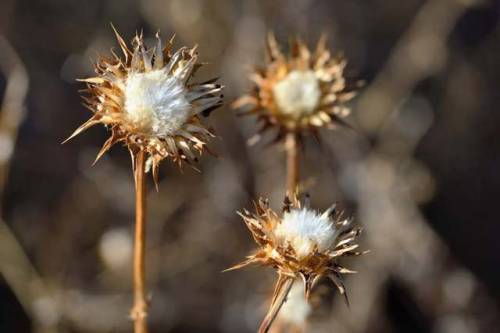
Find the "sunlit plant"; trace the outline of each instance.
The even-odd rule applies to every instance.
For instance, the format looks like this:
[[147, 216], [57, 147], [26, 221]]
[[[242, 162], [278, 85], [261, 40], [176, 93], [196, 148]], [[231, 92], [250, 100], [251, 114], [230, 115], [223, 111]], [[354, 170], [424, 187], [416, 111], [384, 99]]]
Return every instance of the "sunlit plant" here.
[[338, 260], [345, 256], [360, 255], [356, 241], [362, 229], [353, 224], [352, 218], [345, 218], [337, 212], [335, 205], [321, 214], [300, 202], [295, 195], [300, 192], [299, 151], [306, 136], [311, 134], [319, 141], [319, 130], [323, 128], [350, 127], [344, 119], [351, 112], [346, 103], [355, 96], [355, 90], [347, 84], [344, 73], [347, 62], [342, 56], [332, 57], [326, 46], [326, 36], [321, 37], [314, 51], [310, 51], [300, 39], [292, 38], [288, 55], [282, 52], [273, 34], [268, 34], [266, 46], [266, 64], [250, 74], [253, 87], [251, 91], [234, 102], [233, 107], [243, 109], [243, 114], [255, 115], [261, 126], [257, 134], [251, 141], [258, 141], [264, 131], [274, 129], [276, 133], [274, 142], [283, 145], [287, 155], [287, 171], [286, 192], [293, 197], [286, 197], [283, 215], [279, 215], [269, 208], [267, 200], [259, 200], [256, 204], [256, 213], [251, 213], [245, 210], [241, 215], [259, 248], [244, 261], [229, 270], [256, 264], [272, 267], [277, 270], [278, 278], [269, 309], [258, 331], [267, 333], [278, 314], [296, 280], [303, 280], [305, 299], [307, 300], [316, 284], [325, 277], [330, 279], [348, 302], [342, 275], [355, 272], [340, 265]]
[[91, 118], [77, 129], [68, 139], [72, 138], [94, 125], [103, 124], [110, 132], [110, 136], [98, 154], [96, 161], [116, 143], [121, 143], [128, 148], [131, 156], [135, 176], [136, 198], [136, 218], [133, 278], [134, 282], [134, 304], [131, 313], [136, 333], [147, 333], [147, 321], [148, 303], [146, 298], [145, 275], [145, 267], [146, 191], [145, 174], [150, 168], [157, 188], [159, 163], [167, 158], [181, 166], [183, 162], [190, 164], [197, 161], [196, 151], [200, 154], [205, 150], [207, 141], [214, 136], [201, 122], [200, 115], [207, 115], [222, 104], [221, 86], [214, 79], [199, 83], [192, 81], [193, 75], [201, 66], [196, 48], [183, 47], [173, 52], [173, 38], [164, 45], [158, 33], [156, 37], [156, 46], [149, 48], [144, 44], [142, 33], [134, 37], [130, 48], [119, 34], [114, 30], [122, 53], [121, 57], [112, 51], [111, 57], [100, 57], [95, 65], [96, 76], [80, 80], [87, 84], [83, 98], [92, 113]]

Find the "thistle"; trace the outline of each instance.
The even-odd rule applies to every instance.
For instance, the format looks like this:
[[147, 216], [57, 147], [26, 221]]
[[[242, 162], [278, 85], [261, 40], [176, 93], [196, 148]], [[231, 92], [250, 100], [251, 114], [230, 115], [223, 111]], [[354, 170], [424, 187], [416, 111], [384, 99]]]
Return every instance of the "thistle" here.
[[122, 58], [112, 51], [112, 57], [101, 57], [94, 66], [98, 76], [81, 80], [87, 84], [84, 98], [86, 105], [93, 113], [92, 117], [75, 131], [66, 141], [95, 125], [104, 124], [112, 134], [104, 144], [97, 156], [96, 161], [116, 143], [121, 143], [127, 147], [132, 157], [135, 180], [136, 200], [136, 215], [133, 277], [134, 285], [134, 304], [131, 311], [135, 333], [146, 333], [148, 305], [145, 282], [146, 194], [145, 172], [151, 168], [155, 184], [158, 189], [158, 171], [160, 162], [164, 159], [169, 158], [180, 166], [184, 162], [191, 163], [198, 160], [193, 150], [201, 154], [206, 149], [206, 142], [214, 135], [201, 124], [200, 114], [207, 115], [222, 104], [221, 86], [215, 83], [216, 79], [200, 83], [190, 82], [195, 72], [200, 66], [196, 47], [191, 48], [183, 47], [172, 53], [173, 37], [164, 47], [158, 33], [156, 47], [150, 48], [145, 47], [142, 33], [134, 37], [131, 50], [120, 35], [115, 31], [117, 40], [123, 54]]
[[260, 132], [272, 128], [278, 128], [277, 140], [283, 139], [290, 132], [300, 135], [310, 132], [316, 135], [319, 128], [324, 127], [332, 128], [338, 125], [347, 125], [343, 120], [350, 112], [349, 108], [344, 104], [355, 96], [355, 92], [347, 86], [344, 76], [344, 70], [347, 63], [345, 59], [341, 57], [332, 58], [326, 47], [326, 36], [321, 37], [314, 52], [310, 51], [301, 40], [297, 38], [291, 39], [289, 56], [283, 55], [273, 34], [268, 34], [266, 49], [266, 66], [255, 70], [250, 77], [254, 84], [254, 88], [250, 93], [239, 98], [234, 104], [235, 108], [244, 107], [250, 109], [244, 113], [256, 115], [262, 125]]
[[122, 143], [127, 146], [133, 159], [141, 152], [145, 153], [156, 184], [158, 180], [158, 169], [160, 161], [169, 157], [180, 166], [183, 161], [190, 163], [198, 160], [192, 150], [202, 153], [206, 148], [206, 143], [213, 134], [200, 123], [200, 114], [207, 115], [222, 104], [221, 85], [216, 84], [214, 79], [201, 83], [190, 83], [191, 78], [200, 67], [196, 46], [192, 48], [183, 47], [172, 53], [173, 37], [163, 46], [158, 33], [156, 47], [148, 49], [144, 44], [142, 33], [133, 39], [131, 50], [122, 38], [115, 30], [116, 37], [124, 57], [112, 52], [112, 58], [101, 57], [95, 65], [96, 77], [79, 80], [87, 84], [84, 99], [87, 107], [93, 112], [93, 116], [73, 133], [68, 140], [94, 125], [103, 124], [110, 130], [111, 135], [97, 155], [96, 161], [116, 143]]
[[340, 126], [349, 126], [343, 119], [350, 114], [350, 109], [344, 104], [355, 96], [355, 91], [348, 86], [344, 77], [344, 72], [347, 62], [342, 56], [332, 57], [330, 53], [326, 48], [326, 37], [322, 36], [313, 52], [298, 38], [291, 39], [290, 46], [290, 52], [288, 56], [282, 53], [273, 34], [268, 34], [266, 49], [266, 67], [259, 67], [249, 76], [255, 85], [250, 93], [241, 97], [233, 103], [233, 107], [246, 109], [242, 114], [255, 115], [261, 124], [260, 129], [252, 141], [260, 139], [262, 133], [269, 129], [278, 130], [274, 142], [284, 141], [288, 157], [288, 192], [295, 193], [298, 177], [298, 146], [306, 134], [311, 134], [319, 139], [319, 128], [334, 128]]
[[282, 216], [280, 216], [270, 208], [267, 200], [260, 199], [255, 205], [256, 213], [251, 213], [245, 210], [240, 214], [246, 224], [259, 248], [244, 261], [228, 270], [238, 269], [252, 264], [256, 264], [275, 268], [278, 274], [278, 278], [271, 301], [271, 305], [259, 331], [266, 333], [277, 314], [295, 280], [299, 279], [303, 281], [304, 295], [308, 299], [314, 287], [322, 278], [326, 277], [330, 279], [348, 304], [348, 298], [342, 275], [355, 272], [339, 264], [340, 259], [347, 256], [356, 256], [366, 253], [357, 251], [359, 246], [356, 241], [361, 232], [361, 228], [354, 225], [352, 218], [348, 217], [344, 218], [342, 213], [338, 211], [335, 204], [321, 214], [311, 209], [307, 203], [303, 205], [296, 197], [291, 200], [286, 196]]

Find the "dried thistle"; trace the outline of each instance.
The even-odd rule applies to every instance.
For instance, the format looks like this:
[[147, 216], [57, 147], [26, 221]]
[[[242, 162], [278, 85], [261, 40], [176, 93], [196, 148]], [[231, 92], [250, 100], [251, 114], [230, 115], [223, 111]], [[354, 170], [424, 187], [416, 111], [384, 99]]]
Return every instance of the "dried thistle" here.
[[66, 141], [97, 124], [102, 124], [111, 130], [111, 136], [104, 144], [97, 156], [96, 161], [116, 143], [122, 143], [127, 146], [132, 157], [135, 180], [136, 200], [136, 213], [133, 272], [134, 302], [130, 315], [134, 322], [134, 333], [147, 333], [148, 302], [146, 292], [145, 246], [146, 240], [146, 189], [145, 174], [148, 168], [152, 168], [153, 178], [157, 187], [159, 162], [168, 157], [181, 166], [183, 160], [189, 163], [197, 160], [192, 150], [202, 153], [208, 140], [213, 134], [202, 125], [199, 118], [200, 113], [207, 114], [222, 104], [221, 85], [215, 84], [216, 78], [203, 83], [189, 83], [192, 77], [201, 64], [197, 63], [198, 55], [195, 47], [191, 48], [183, 47], [172, 54], [173, 37], [164, 48], [158, 33], [156, 47], [148, 49], [144, 44], [142, 33], [133, 39], [132, 50], [128, 48], [121, 36], [114, 30], [123, 55], [123, 59], [112, 51], [112, 58], [101, 57], [95, 65], [96, 77], [80, 80], [87, 83], [85, 101], [88, 108], [93, 112], [93, 116], [76, 130]]
[[278, 128], [278, 134], [275, 141], [282, 140], [289, 133], [294, 133], [299, 136], [307, 132], [317, 136], [319, 128], [324, 127], [332, 128], [339, 125], [348, 126], [343, 119], [350, 113], [350, 109], [344, 104], [355, 96], [355, 92], [347, 86], [344, 76], [344, 70], [347, 63], [345, 59], [340, 56], [332, 58], [326, 47], [326, 36], [321, 37], [314, 52], [310, 51], [300, 39], [296, 38], [291, 39], [289, 56], [283, 55], [273, 34], [268, 34], [266, 49], [266, 66], [255, 70], [250, 77], [255, 85], [250, 93], [241, 97], [232, 105], [236, 108], [245, 107], [250, 109], [243, 113], [256, 115], [262, 124], [259, 134], [269, 128]]
[[286, 196], [283, 212], [281, 217], [270, 208], [267, 200], [261, 199], [254, 205], [257, 213], [253, 214], [245, 210], [239, 214], [243, 219], [251, 233], [259, 248], [243, 262], [228, 270], [238, 269], [251, 264], [257, 264], [274, 267], [281, 278], [301, 278], [304, 283], [305, 298], [309, 298], [311, 291], [320, 279], [324, 277], [330, 278], [348, 302], [346, 291], [343, 283], [342, 274], [352, 273], [356, 272], [341, 266], [338, 261], [341, 257], [356, 256], [366, 253], [357, 251], [359, 246], [356, 241], [362, 230], [359, 226], [354, 225], [352, 216], [344, 218], [342, 213], [337, 210], [335, 204], [321, 214], [309, 208], [307, 201], [305, 206], [296, 197], [292, 201]]
[[201, 124], [199, 115], [208, 113], [222, 104], [221, 85], [216, 84], [214, 79], [201, 83], [189, 82], [200, 65], [196, 46], [192, 48], [183, 47], [172, 53], [173, 36], [163, 48], [158, 32], [156, 47], [148, 49], [144, 44], [142, 33], [134, 37], [131, 50], [120, 35], [114, 30], [123, 55], [122, 58], [112, 51], [112, 58], [101, 57], [94, 66], [98, 76], [81, 80], [87, 83], [84, 99], [88, 108], [95, 114], [75, 131], [68, 140], [97, 124], [102, 124], [111, 130], [111, 135], [97, 155], [96, 161], [116, 143], [122, 143], [127, 146], [133, 159], [140, 150], [146, 153], [148, 166], [152, 167], [153, 176], [157, 184], [159, 162], [168, 157], [180, 166], [183, 160], [189, 163], [197, 160], [193, 149], [201, 154], [208, 140], [214, 135]]

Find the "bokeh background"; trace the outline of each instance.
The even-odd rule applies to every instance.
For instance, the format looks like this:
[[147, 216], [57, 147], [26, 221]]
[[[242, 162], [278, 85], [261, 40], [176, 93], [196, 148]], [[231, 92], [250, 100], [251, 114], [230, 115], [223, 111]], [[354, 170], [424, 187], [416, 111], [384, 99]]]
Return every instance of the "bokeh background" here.
[[251, 206], [252, 199], [262, 195], [270, 198], [272, 206], [279, 210], [285, 187], [284, 152], [280, 146], [266, 146], [266, 140], [250, 148], [246, 142], [258, 128], [252, 118], [237, 117], [229, 104], [251, 86], [246, 76], [254, 64], [262, 64], [265, 33], [273, 30], [286, 49], [288, 36], [299, 35], [312, 47], [324, 31], [334, 53], [341, 52], [349, 59], [347, 74], [349, 80], [366, 82], [354, 101], [348, 122], [357, 130], [322, 131], [323, 145], [307, 139], [301, 163], [303, 185], [311, 193], [313, 206], [323, 210], [336, 200], [366, 229], [360, 243], [372, 253], [345, 263], [361, 273], [347, 277], [351, 306], [349, 311], [338, 296], [327, 291], [327, 284], [316, 291], [311, 311], [301, 303], [279, 319], [275, 332], [308, 332], [413, 332], [459, 333], [496, 332], [500, 326], [500, 230], [498, 205], [500, 200], [500, 35], [498, 2], [470, 0], [326, 0], [320, 1], [134, 0], [4, 0], [0, 1], [0, 182], [2, 210], [0, 225], [0, 332], [73, 332], [132, 332], [127, 316], [131, 302], [131, 258], [134, 211], [133, 182], [128, 152], [117, 146], [93, 168], [91, 163], [108, 133], [102, 128], [94, 128], [65, 146], [59, 143], [91, 114], [82, 106], [78, 91], [83, 86], [74, 79], [92, 75], [91, 60], [117, 46], [110, 23], [129, 41], [137, 30], [152, 38], [159, 28], [164, 38], [176, 33], [176, 46], [199, 44], [200, 58], [210, 64], [199, 71], [198, 78], [217, 76], [226, 87], [226, 105], [205, 120], [220, 136], [210, 144], [220, 157], [203, 156], [199, 173], [187, 167], [181, 173], [170, 163], [163, 163], [159, 193], [150, 188], [147, 270], [152, 309], [149, 317], [151, 332], [254, 332], [263, 316], [275, 276], [271, 270], [256, 268], [221, 274], [255, 247], [236, 211]]

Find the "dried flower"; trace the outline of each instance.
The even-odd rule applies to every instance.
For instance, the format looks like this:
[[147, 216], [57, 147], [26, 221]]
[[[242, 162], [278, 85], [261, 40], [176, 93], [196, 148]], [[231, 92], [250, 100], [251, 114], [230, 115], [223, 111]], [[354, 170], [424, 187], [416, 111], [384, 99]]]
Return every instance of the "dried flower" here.
[[[245, 210], [240, 214], [250, 231], [259, 248], [243, 262], [229, 269], [238, 269], [251, 264], [258, 264], [276, 268], [282, 282], [286, 279], [301, 278], [304, 283], [305, 298], [309, 298], [310, 292], [321, 278], [326, 277], [330, 278], [347, 301], [347, 295], [343, 281], [342, 274], [355, 272], [340, 265], [338, 261], [341, 257], [365, 254], [356, 250], [359, 246], [355, 241], [361, 232], [361, 228], [354, 225], [351, 217], [343, 218], [343, 214], [337, 211], [335, 204], [321, 214], [309, 208], [308, 204], [304, 205], [295, 198], [292, 202], [287, 196], [281, 217], [269, 207], [268, 201], [261, 199], [255, 205], [256, 213], [252, 214]], [[281, 286], [279, 282], [276, 287], [274, 299]]]
[[172, 54], [173, 37], [164, 48], [158, 33], [156, 37], [157, 41], [156, 47], [148, 49], [144, 44], [142, 33], [133, 39], [132, 50], [128, 48], [121, 36], [114, 30], [123, 55], [123, 59], [113, 52], [111, 58], [102, 57], [95, 65], [96, 77], [80, 80], [87, 83], [85, 101], [87, 106], [94, 114], [91, 118], [77, 129], [68, 140], [94, 125], [103, 124], [111, 130], [111, 137], [106, 141], [98, 155], [96, 161], [116, 143], [121, 142], [127, 146], [133, 158], [140, 151], [144, 151], [148, 158], [148, 165], [152, 167], [153, 177], [157, 181], [158, 167], [161, 160], [169, 157], [180, 166], [182, 161], [191, 162], [197, 160], [192, 149], [202, 153], [208, 140], [213, 134], [201, 125], [199, 117], [200, 113], [207, 114], [222, 104], [221, 85], [215, 84], [216, 79], [200, 83], [189, 83], [192, 77], [201, 64], [197, 63], [198, 57], [196, 46], [192, 48], [183, 47]]
[[340, 125], [348, 126], [343, 119], [351, 111], [343, 104], [354, 97], [355, 93], [352, 89], [348, 88], [343, 73], [347, 61], [341, 57], [332, 58], [325, 46], [326, 42], [325, 36], [321, 36], [315, 51], [311, 53], [301, 40], [297, 38], [291, 40], [290, 51], [290, 56], [286, 57], [280, 50], [273, 34], [269, 34], [267, 41], [267, 48], [266, 67], [257, 69], [249, 76], [255, 85], [253, 90], [236, 101], [233, 106], [237, 108], [248, 106], [249, 110], [244, 114], [254, 114], [262, 124], [259, 134], [269, 128], [278, 128], [278, 134], [275, 141], [283, 139], [287, 133], [292, 132], [299, 134], [309, 132], [317, 136], [317, 128], [326, 127], [330, 128]]

